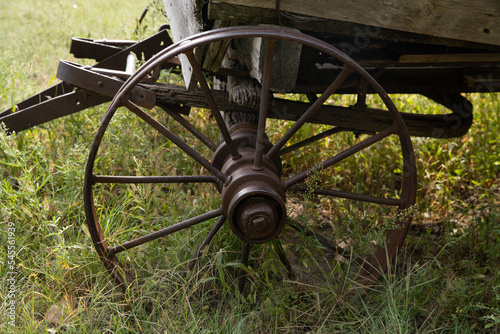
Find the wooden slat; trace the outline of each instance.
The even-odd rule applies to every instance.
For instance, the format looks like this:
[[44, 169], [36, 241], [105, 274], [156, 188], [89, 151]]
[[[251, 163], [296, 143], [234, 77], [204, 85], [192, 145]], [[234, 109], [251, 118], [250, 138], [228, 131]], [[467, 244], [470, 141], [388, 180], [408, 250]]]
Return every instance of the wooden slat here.
[[[500, 1], [494, 0], [458, 1], [452, 0], [414, 0], [410, 1], [392, 0], [359, 0], [355, 1], [331, 0], [317, 0], [313, 1], [293, 0], [279, 0], [280, 11], [320, 18], [362, 24], [426, 35], [494, 45], [500, 45]], [[224, 3], [271, 9], [276, 8], [276, 1], [264, 0], [218, 0]]]
[[[230, 40], [222, 40], [209, 45], [203, 60], [203, 69], [214, 73], [218, 71], [221, 65], [229, 45]], [[236, 25], [236, 22], [216, 20], [213, 25], [212, 29], [215, 29], [232, 26]]]

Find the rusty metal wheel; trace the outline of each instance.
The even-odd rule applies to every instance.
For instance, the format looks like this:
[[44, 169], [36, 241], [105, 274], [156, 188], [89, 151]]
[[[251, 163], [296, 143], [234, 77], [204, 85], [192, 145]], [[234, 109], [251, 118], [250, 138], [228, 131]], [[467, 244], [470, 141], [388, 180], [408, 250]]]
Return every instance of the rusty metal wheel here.
[[[170, 46], [143, 65], [122, 87], [107, 110], [91, 147], [85, 174], [84, 199], [88, 226], [96, 251], [118, 284], [125, 288], [136, 279], [136, 272], [129, 269], [129, 252], [155, 242], [154, 249], [168, 249], [169, 239], [184, 234], [188, 240], [195, 239], [190, 231], [196, 226], [206, 226], [198, 233], [207, 233], [189, 264], [201, 256], [217, 234], [227, 222], [232, 233], [242, 240], [241, 260], [246, 267], [253, 256], [274, 256], [291, 278], [315, 284], [323, 280], [344, 278], [363, 286], [373, 282], [387, 269], [406, 236], [416, 195], [416, 175], [414, 154], [407, 128], [393, 103], [377, 82], [353, 60], [329, 44], [298, 32], [272, 27], [234, 27], [206, 32]], [[259, 38], [265, 41], [259, 101], [256, 109], [229, 104], [226, 95], [212, 86], [200, 55], [200, 50], [216, 43], [225, 45], [247, 38]], [[138, 168], [140, 160], [125, 166], [115, 166], [106, 157], [106, 152], [117, 147], [112, 127], [113, 119], [121, 117], [123, 110], [142, 121], [155, 132], [147, 138], [129, 138], [130, 150], [139, 149], [143, 140], [150, 142], [159, 137], [164, 148], [158, 156], [177, 150], [183, 154], [151, 165], [151, 171]], [[310, 66], [329, 69], [334, 74], [327, 86], [319, 90], [272, 93], [271, 80], [281, 72], [274, 69], [273, 55], [281, 43], [297, 44], [313, 63], [308, 65], [300, 64], [299, 74]], [[148, 195], [158, 186], [161, 190], [158, 194], [171, 193], [164, 209], [172, 209], [177, 205], [170, 189], [198, 189], [187, 191], [193, 204], [199, 195], [209, 205], [200, 212], [183, 206], [177, 212], [188, 212], [186, 218], [163, 217], [158, 206], [157, 219], [151, 225], [144, 222], [146, 215], [135, 213], [125, 222], [122, 212], [140, 207], [143, 213], [148, 205], [128, 204], [108, 209], [106, 196], [116, 196], [138, 186], [146, 186]], [[197, 81], [197, 88], [190, 91], [178, 86], [159, 83], [152, 85], [140, 83], [153, 70], [173, 63], [185, 56]], [[387, 123], [358, 128], [356, 119], [341, 126], [318, 125], [324, 117], [335, 120], [337, 110], [355, 114], [362, 111], [367, 119], [373, 113], [386, 115]], [[225, 124], [221, 110], [234, 109], [259, 115], [257, 124], [243, 122], [230, 127]], [[334, 95], [344, 85], [359, 86], [358, 104], [348, 107]], [[156, 92], [156, 100], [141, 102], [142, 96], [133, 96], [139, 86]], [[221, 77], [245, 74], [243, 70], [218, 70]], [[205, 108], [191, 110], [189, 115], [183, 114], [186, 106]], [[366, 92], [375, 93], [376, 99], [365, 99]], [[252, 244], [263, 253], [252, 253]], [[190, 168], [177, 167], [183, 160]], [[367, 103], [374, 103], [377, 109], [368, 107]], [[112, 219], [121, 221], [113, 225]]]

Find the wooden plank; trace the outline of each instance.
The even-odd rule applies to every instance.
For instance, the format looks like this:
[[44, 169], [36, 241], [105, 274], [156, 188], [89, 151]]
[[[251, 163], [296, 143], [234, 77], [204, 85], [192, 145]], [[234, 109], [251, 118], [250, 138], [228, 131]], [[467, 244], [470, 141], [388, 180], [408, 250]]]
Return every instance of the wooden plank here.
[[211, 20], [232, 20], [237, 22], [241, 25], [249, 25], [266, 24], [279, 25], [280, 21], [283, 26], [295, 28], [303, 32], [310, 33], [326, 33], [331, 37], [336, 37], [341, 38], [352, 37], [355, 43], [360, 39], [364, 41], [368, 39], [371, 41], [379, 40], [388, 41], [392, 43], [401, 42], [421, 43], [435, 45], [442, 45], [454, 47], [461, 47], [473, 49], [490, 50], [500, 52], [500, 46], [488, 44], [477, 43], [441, 37], [425, 35], [354, 23], [314, 18], [309, 17], [308, 19], [298, 20], [293, 15], [286, 13], [281, 13], [280, 19], [275, 9], [261, 8], [230, 4], [217, 1], [210, 1], [208, 8], [208, 18]]
[[[414, 0], [410, 1], [394, 0], [360, 0], [348, 2], [341, 0], [317, 0], [313, 1], [293, 0], [279, 0], [279, 7], [283, 14], [290, 13], [311, 17], [362, 24], [420, 34], [494, 45], [500, 45], [500, 1], [494, 0], [458, 1], [452, 0]], [[276, 1], [262, 0], [218, 0], [224, 3], [271, 9], [276, 9]], [[307, 18], [297, 17], [297, 20]]]
[[[177, 42], [185, 38], [192, 36], [201, 32], [203, 28], [202, 21], [202, 12], [203, 0], [184, 0], [180, 1], [176, 0], [163, 0], [166, 13], [172, 32], [174, 42]], [[186, 56], [181, 54], [179, 57], [181, 63], [182, 71], [186, 87], [193, 89], [196, 85], [197, 81], [193, 75], [191, 66]], [[202, 52], [201, 50], [195, 50], [195, 56], [200, 61]]]

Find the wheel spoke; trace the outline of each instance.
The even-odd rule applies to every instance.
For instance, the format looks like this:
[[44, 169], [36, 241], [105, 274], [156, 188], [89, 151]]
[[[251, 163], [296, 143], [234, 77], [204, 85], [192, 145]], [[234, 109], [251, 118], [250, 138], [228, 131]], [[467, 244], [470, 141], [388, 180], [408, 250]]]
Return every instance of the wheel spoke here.
[[274, 247], [277, 253], [280, 260], [285, 267], [285, 270], [286, 268], [288, 275], [288, 277], [291, 281], [294, 277], [292, 267], [288, 259], [280, 241], [281, 240], [276, 239], [274, 240], [273, 241]]
[[262, 82], [261, 95], [259, 110], [258, 126], [257, 131], [257, 140], [255, 153], [254, 166], [255, 169], [260, 170], [262, 167], [262, 159], [264, 144], [265, 129], [267, 117], [267, 110], [269, 106], [270, 84], [271, 81], [272, 65], [274, 53], [274, 48], [276, 43], [276, 39], [268, 39], [267, 44]]
[[395, 129], [395, 125], [390, 127], [366, 139], [344, 151], [326, 160], [320, 164], [314, 167], [308, 169], [292, 177], [285, 182], [285, 187], [288, 188], [302, 181], [315, 172], [329, 167], [343, 160], [368, 147], [394, 133]]
[[139, 184], [155, 184], [162, 183], [160, 184], [181, 183], [217, 183], [219, 179], [214, 176], [195, 175], [191, 176], [122, 176], [100, 175], [92, 175], [92, 184], [103, 183], [116, 183]]
[[203, 166], [207, 169], [222, 182], [226, 182], [228, 177], [203, 157], [196, 151], [174, 134], [162, 124], [131, 102], [127, 100], [124, 103], [126, 107], [154, 128], [177, 146], [197, 162]]
[[190, 63], [204, 95], [211, 110], [212, 114], [215, 118], [223, 138], [228, 147], [232, 157], [236, 159], [240, 157], [240, 155], [234, 145], [228, 129], [224, 121], [220, 110], [211, 91], [203, 73], [203, 71], [200, 65], [196, 59], [192, 50], [185, 53]]
[[222, 211], [220, 208], [189, 219], [184, 221], [149, 234], [124, 243], [120, 245], [108, 249], [108, 256], [112, 256], [121, 252], [135, 247], [154, 240], [190, 227], [208, 220], [222, 215]]
[[156, 104], [161, 107], [164, 111], [180, 124], [187, 130], [197, 138], [211, 150], [214, 151], [217, 149], [217, 145], [215, 145], [212, 141], [189, 122], [178, 113], [173, 110], [168, 105], [161, 103]]
[[333, 252], [349, 259], [351, 256], [350, 252], [339, 246], [327, 238], [319, 234], [312, 231], [301, 224], [296, 222], [287, 222], [291, 227], [300, 232], [305, 234], [306, 236], [313, 237], [323, 246]]
[[308, 138], [297, 143], [292, 145], [290, 145], [280, 150], [279, 155], [281, 156], [285, 154], [296, 150], [300, 148], [311, 144], [315, 142], [337, 133], [349, 130], [344, 128], [339, 127], [335, 127], [335, 128], [330, 129], [319, 134]]
[[191, 271], [197, 261], [201, 256], [203, 251], [209, 246], [211, 242], [226, 220], [226, 216], [221, 216], [216, 223], [212, 228], [207, 236], [191, 259], [188, 264], [188, 269]]
[[351, 199], [351, 200], [367, 202], [376, 204], [392, 206], [401, 206], [405, 203], [402, 199], [386, 198], [362, 194], [353, 193], [344, 191], [328, 189], [320, 188], [316, 188], [312, 189], [307, 186], [294, 185], [290, 189], [294, 191], [307, 192], [312, 192], [313, 194], [322, 195], [340, 198]]
[[312, 103], [316, 101], [317, 99], [318, 101], [318, 97], [315, 93], [309, 92], [310, 93], [306, 93], [306, 95], [310, 103]]
[[273, 158], [274, 155], [277, 154], [290, 138], [306, 123], [308, 119], [312, 116], [320, 109], [323, 104], [342, 84], [347, 78], [352, 71], [352, 69], [346, 66], [336, 78], [332, 83], [318, 99], [312, 103], [312, 104], [307, 110], [293, 125], [273, 147], [267, 152], [268, 157]]
[[[251, 244], [246, 242], [243, 242], [242, 252], [241, 257], [241, 262], [244, 267], [248, 267], [248, 261], [250, 252]], [[244, 290], [245, 285], [246, 281], [246, 271], [242, 268], [241, 268], [239, 273], [238, 282], [238, 288], [241, 294]]]

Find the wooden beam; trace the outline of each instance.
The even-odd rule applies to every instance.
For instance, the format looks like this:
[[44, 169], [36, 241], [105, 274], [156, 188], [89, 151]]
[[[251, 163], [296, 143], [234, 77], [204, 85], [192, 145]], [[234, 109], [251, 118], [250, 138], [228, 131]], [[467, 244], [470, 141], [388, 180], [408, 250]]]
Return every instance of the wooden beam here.
[[422, 65], [426, 64], [429, 66], [436, 66], [445, 65], [449, 66], [462, 64], [471, 66], [472, 65], [478, 66], [483, 65], [490, 65], [500, 64], [500, 53], [469, 53], [467, 54], [415, 54], [401, 55], [397, 63], [398, 66], [407, 66], [411, 64], [418, 64]]
[[[280, 0], [280, 11], [285, 15], [289, 13], [297, 15], [296, 19], [301, 20], [300, 15], [307, 16], [301, 19], [314, 18], [332, 20], [361, 24], [419, 34], [494, 45], [500, 45], [500, 2], [495, 0], [456, 1], [452, 0], [415, 0], [409, 1], [387, 0], [360, 0], [347, 2], [342, 0], [317, 0], [313, 2], [300, 0]], [[274, 10], [276, 6], [276, 1], [262, 0], [219, 0], [219, 2], [236, 5], [243, 5]]]
[[[346, 107], [323, 105], [315, 115], [310, 118], [308, 122], [338, 126], [354, 131], [359, 131], [365, 133], [374, 133], [385, 129], [394, 121], [389, 111], [368, 108], [364, 110], [353, 107]], [[467, 112], [438, 115], [428, 115], [401, 113], [411, 136], [442, 138], [459, 137], [466, 133], [472, 122], [472, 115]], [[165, 84], [160, 85], [140, 84], [142, 86], [150, 89], [156, 93], [158, 103], [177, 104], [198, 108], [209, 108], [204, 95], [199, 88], [188, 92], [185, 87]], [[297, 121], [311, 105], [308, 103], [274, 98], [270, 105], [268, 117], [283, 120]], [[241, 106], [229, 101], [228, 92], [213, 90], [213, 95], [220, 109], [253, 113], [258, 113], [257, 109]]]

